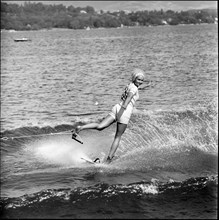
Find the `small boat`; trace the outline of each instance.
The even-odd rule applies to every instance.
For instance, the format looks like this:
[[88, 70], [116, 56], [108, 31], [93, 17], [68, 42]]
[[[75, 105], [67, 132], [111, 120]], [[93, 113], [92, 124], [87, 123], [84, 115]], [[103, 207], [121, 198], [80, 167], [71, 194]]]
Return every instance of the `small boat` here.
[[14, 39], [15, 42], [22, 42], [31, 41], [31, 39], [25, 38], [17, 38], [19, 39]]

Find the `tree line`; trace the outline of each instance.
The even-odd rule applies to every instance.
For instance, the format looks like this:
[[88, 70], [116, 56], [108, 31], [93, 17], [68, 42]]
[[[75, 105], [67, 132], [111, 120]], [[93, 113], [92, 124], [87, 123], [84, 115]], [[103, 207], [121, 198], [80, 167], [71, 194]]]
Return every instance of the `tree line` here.
[[65, 6], [61, 4], [57, 5], [50, 5], [39, 3], [24, 2], [24, 5], [12, 4], [1, 2], [1, 29], [28, 30], [33, 30], [57, 28], [82, 29], [87, 27], [92, 28], [103, 28], [127, 26], [134, 26], [138, 25], [143, 26], [167, 25], [189, 24], [214, 23], [217, 18], [217, 10], [212, 9], [194, 10], [176, 12], [171, 10], [163, 11], [165, 10], [142, 11], [130, 12], [124, 11], [108, 12], [101, 10], [97, 12], [92, 6], [83, 7]]

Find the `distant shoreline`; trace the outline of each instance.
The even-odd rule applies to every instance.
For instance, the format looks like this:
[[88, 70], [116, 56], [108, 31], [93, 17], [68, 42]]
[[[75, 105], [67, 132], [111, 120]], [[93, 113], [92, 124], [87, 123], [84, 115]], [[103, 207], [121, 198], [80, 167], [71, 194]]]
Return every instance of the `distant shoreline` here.
[[[110, 27], [104, 28], [106, 27], [95, 28], [91, 28], [88, 30], [92, 30], [109, 29], [118, 29], [135, 28], [146, 28], [157, 27], [172, 26], [189, 26], [206, 25], [218, 25], [214, 23], [201, 23], [199, 24], [186, 24], [170, 25], [159, 25], [143, 26], [132, 26], [116, 27]], [[85, 29], [79, 29], [63, 28], [52, 28], [50, 29], [46, 29], [30, 30], [18, 30], [8, 29], [10, 30], [5, 29], [1, 29], [1, 32], [10, 32], [8, 33], [22, 32], [39, 31], [79, 31], [77, 30], [84, 31], [89, 31]]]

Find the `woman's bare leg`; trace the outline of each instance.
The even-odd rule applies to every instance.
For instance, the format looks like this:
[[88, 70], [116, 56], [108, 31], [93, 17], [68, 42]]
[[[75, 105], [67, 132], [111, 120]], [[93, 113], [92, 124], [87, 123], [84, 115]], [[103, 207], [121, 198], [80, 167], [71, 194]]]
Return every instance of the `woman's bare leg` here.
[[127, 124], [117, 123], [117, 130], [115, 135], [114, 140], [111, 146], [110, 151], [108, 156], [107, 161], [110, 162], [116, 151], [119, 145], [121, 138], [121, 137], [125, 131], [127, 127]]
[[87, 129], [91, 129], [102, 130], [111, 125], [115, 120], [111, 115], [108, 115], [107, 117], [103, 119], [100, 123], [91, 123], [80, 126], [77, 126], [75, 130], [76, 133], [78, 133], [83, 130]]

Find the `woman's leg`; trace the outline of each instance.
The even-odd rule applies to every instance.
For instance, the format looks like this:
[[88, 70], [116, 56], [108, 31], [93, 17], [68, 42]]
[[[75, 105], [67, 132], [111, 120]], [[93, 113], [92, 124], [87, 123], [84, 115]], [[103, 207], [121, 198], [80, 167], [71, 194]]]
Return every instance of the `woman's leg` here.
[[121, 138], [121, 137], [125, 131], [127, 127], [127, 124], [123, 124], [118, 122], [117, 124], [117, 128], [113, 143], [112, 143], [109, 154], [107, 160], [109, 162], [110, 162], [116, 151], [119, 145]]
[[76, 133], [78, 133], [83, 130], [87, 129], [91, 129], [102, 130], [112, 124], [115, 120], [111, 115], [108, 115], [107, 117], [103, 119], [100, 123], [94, 123], [86, 124], [81, 126], [77, 126], [75, 130]]

